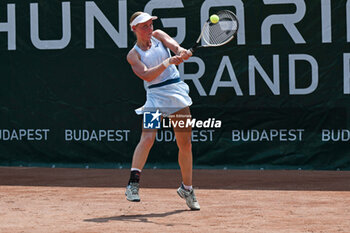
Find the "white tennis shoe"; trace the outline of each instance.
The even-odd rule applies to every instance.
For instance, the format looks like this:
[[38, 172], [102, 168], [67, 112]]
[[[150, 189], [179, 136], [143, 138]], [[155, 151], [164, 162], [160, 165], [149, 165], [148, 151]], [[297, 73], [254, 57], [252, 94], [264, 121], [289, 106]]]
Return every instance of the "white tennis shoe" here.
[[178, 189], [177, 192], [180, 197], [186, 200], [186, 203], [188, 207], [192, 210], [200, 210], [200, 206], [196, 198], [194, 191], [194, 189], [190, 190], [186, 190], [183, 186], [182, 184]]
[[140, 202], [139, 191], [139, 183], [131, 183], [126, 187], [125, 196], [126, 194], [126, 199], [129, 201], [136, 202]]

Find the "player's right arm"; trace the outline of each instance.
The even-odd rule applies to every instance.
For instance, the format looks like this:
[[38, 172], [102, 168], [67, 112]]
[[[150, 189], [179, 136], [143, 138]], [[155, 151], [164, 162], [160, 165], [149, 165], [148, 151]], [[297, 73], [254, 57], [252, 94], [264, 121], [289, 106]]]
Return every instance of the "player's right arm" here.
[[[137, 76], [146, 81], [149, 82], [153, 80], [161, 74], [167, 67], [162, 63], [154, 67], [148, 68], [147, 68], [145, 64], [141, 61], [139, 53], [134, 49], [133, 49], [128, 53], [127, 57], [127, 61], [131, 66], [133, 71]], [[183, 62], [183, 59], [179, 56], [175, 56], [168, 58], [169, 60], [169, 64], [173, 64], [177, 65]]]

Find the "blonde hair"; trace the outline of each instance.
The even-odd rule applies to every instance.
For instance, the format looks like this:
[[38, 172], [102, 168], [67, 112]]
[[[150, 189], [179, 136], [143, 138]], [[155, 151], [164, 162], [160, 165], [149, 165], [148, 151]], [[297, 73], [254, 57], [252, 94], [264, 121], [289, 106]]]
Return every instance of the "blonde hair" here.
[[130, 18], [129, 23], [131, 24], [132, 21], [138, 16], [144, 12], [138, 11], [134, 13]]
[[[143, 13], [142, 11], [138, 11], [134, 13], [133, 14], [130, 18], [129, 23], [130, 25], [132, 21], [138, 16]], [[134, 32], [133, 33], [136, 38], [136, 34], [132, 29], [132, 28], [130, 29]], [[135, 43], [136, 45], [136, 42]]]

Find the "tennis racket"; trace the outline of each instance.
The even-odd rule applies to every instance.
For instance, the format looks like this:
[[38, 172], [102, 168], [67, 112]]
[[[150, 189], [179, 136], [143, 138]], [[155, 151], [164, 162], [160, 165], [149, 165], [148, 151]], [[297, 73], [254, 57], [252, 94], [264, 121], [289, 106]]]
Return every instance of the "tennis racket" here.
[[[199, 48], [210, 47], [215, 47], [224, 45], [231, 41], [236, 35], [239, 27], [239, 23], [235, 14], [228, 10], [222, 10], [215, 14], [219, 17], [219, 21], [216, 23], [212, 23], [209, 18], [203, 25], [201, 33], [193, 47], [189, 49], [192, 53]], [[202, 38], [206, 44], [200, 46], [200, 42]]]

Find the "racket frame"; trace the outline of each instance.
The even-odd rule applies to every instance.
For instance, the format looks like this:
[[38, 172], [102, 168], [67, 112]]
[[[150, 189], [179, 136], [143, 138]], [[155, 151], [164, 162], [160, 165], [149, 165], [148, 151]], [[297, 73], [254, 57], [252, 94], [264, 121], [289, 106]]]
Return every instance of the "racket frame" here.
[[[223, 10], [231, 13], [235, 19], [237, 23], [237, 29], [231, 37], [224, 42], [219, 44], [210, 44], [200, 45], [201, 38], [202, 38], [205, 27], [210, 23], [210, 19], [209, 19], [205, 22], [203, 26], [200, 34], [194, 46], [192, 46], [192, 48], [188, 49], [193, 53], [196, 49], [200, 48], [211, 47], [218, 47], [224, 45], [228, 43], [235, 38], [236, 35], [238, 31], [239, 27], [239, 23], [237, 17], [233, 12], [227, 10]], [[221, 12], [219, 11], [217, 14], [218, 14]]]

